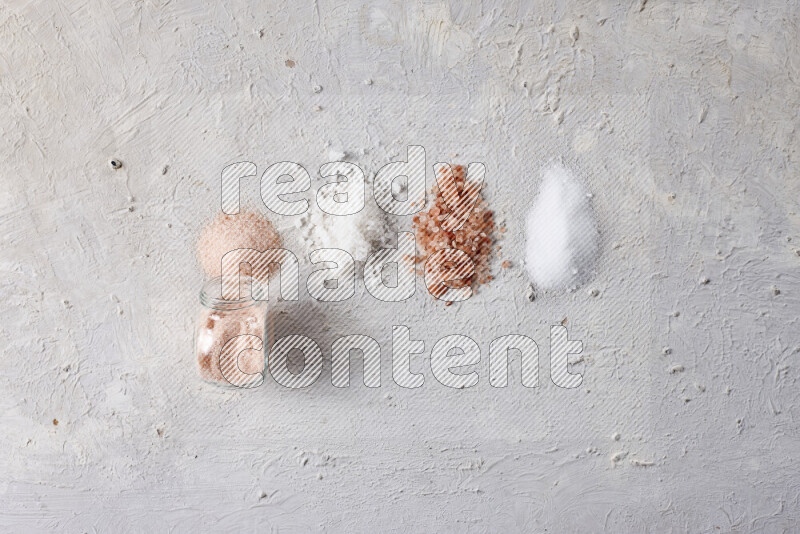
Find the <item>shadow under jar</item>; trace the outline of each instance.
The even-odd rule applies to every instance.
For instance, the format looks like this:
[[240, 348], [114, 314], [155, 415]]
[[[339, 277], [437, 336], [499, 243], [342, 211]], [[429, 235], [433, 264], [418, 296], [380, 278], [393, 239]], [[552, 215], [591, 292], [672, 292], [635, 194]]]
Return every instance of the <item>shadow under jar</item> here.
[[200, 295], [201, 307], [197, 318], [195, 338], [195, 351], [199, 376], [207, 382], [224, 387], [254, 387], [262, 382], [266, 366], [263, 345], [267, 338], [267, 302], [263, 300], [256, 300], [250, 295], [251, 280], [247, 277], [242, 277], [241, 294], [248, 296], [235, 300], [226, 300], [221, 298], [221, 278], [217, 277], [204, 283]]

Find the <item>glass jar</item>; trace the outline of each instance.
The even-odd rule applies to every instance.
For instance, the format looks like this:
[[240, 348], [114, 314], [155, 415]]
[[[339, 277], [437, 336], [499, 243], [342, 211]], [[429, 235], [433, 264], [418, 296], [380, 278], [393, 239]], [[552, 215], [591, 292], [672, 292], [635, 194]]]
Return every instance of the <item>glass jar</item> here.
[[251, 286], [249, 277], [241, 277], [241, 294], [245, 296], [238, 300], [225, 300], [221, 298], [221, 278], [217, 277], [204, 283], [200, 295], [201, 307], [196, 324], [195, 343], [195, 351], [199, 376], [207, 382], [222, 386], [242, 388], [255, 387], [262, 384], [266, 367], [263, 346], [267, 339], [267, 300], [255, 300], [251, 295]]

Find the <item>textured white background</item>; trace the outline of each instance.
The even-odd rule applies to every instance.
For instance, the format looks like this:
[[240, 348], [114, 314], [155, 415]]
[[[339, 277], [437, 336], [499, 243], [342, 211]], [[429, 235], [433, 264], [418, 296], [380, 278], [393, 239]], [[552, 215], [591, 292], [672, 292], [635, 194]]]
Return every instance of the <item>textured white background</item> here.
[[[81, 0], [5, 1], [0, 6], [0, 334], [0, 529], [4, 531], [117, 532], [126, 531], [535, 532], [776, 532], [796, 530], [800, 516], [800, 440], [797, 417], [800, 346], [800, 238], [797, 113], [800, 97], [800, 53], [797, 2], [595, 2], [535, 1], [464, 3], [379, 1], [364, 5], [334, 0], [300, 3]], [[195, 378], [191, 331], [202, 277], [193, 252], [198, 231], [219, 204], [219, 173], [226, 163], [250, 159], [262, 170], [275, 161], [297, 160], [314, 175], [331, 150], [344, 151], [369, 173], [404, 155], [408, 143], [428, 150], [428, 170], [436, 160], [487, 164], [487, 197], [508, 230], [494, 265], [497, 279], [464, 304], [444, 308], [420, 290], [409, 304], [378, 304], [359, 284], [357, 298], [339, 305], [317, 305], [307, 296], [281, 306], [280, 329], [311, 334], [326, 351], [337, 334], [369, 333], [383, 345], [383, 388], [368, 391], [355, 373], [350, 390], [332, 388], [328, 369], [310, 390], [285, 391], [270, 380], [257, 391], [219, 390]], [[597, 273], [580, 289], [525, 299], [522, 218], [539, 185], [539, 168], [557, 156], [576, 166], [593, 194], [603, 239]], [[523, 389], [516, 369], [506, 390], [489, 387], [487, 352], [490, 339], [506, 333], [525, 333], [538, 341], [546, 362], [549, 326], [567, 318], [571, 338], [584, 340], [584, 385], [568, 392], [555, 387], [543, 362], [539, 389]], [[407, 391], [390, 382], [390, 325], [407, 324], [428, 349], [444, 334], [469, 333], [483, 348], [479, 386], [457, 392], [435, 382], [425, 356], [413, 364], [427, 376], [423, 388]], [[293, 220], [274, 221], [302, 259]], [[257, 181], [246, 181], [243, 198], [258, 207]], [[125, 162], [119, 171], [108, 167], [111, 157]]]

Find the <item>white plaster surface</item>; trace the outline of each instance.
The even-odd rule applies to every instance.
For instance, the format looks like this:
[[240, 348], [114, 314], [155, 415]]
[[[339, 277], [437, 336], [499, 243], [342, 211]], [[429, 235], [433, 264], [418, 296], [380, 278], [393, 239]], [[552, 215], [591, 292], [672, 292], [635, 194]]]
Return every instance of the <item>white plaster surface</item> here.
[[[211, 2], [168, 0], [5, 0], [0, 6], [0, 329], [0, 530], [76, 532], [793, 532], [800, 522], [800, 429], [797, 422], [800, 368], [800, 237], [797, 112], [800, 101], [799, 7], [796, 1], [712, 2], [419, 1]], [[219, 172], [228, 163], [250, 159], [260, 168], [284, 159], [302, 163], [312, 174], [335, 153], [344, 153], [369, 173], [405, 155], [408, 143], [426, 147], [429, 171], [435, 161], [485, 162], [487, 199], [508, 228], [494, 266], [496, 279], [467, 302], [446, 308], [422, 292], [403, 305], [378, 303], [359, 285], [355, 300], [322, 306], [303, 293], [299, 303], [282, 303], [278, 327], [314, 336], [328, 355], [331, 341], [340, 334], [367, 333], [384, 347], [382, 388], [366, 389], [356, 371], [349, 390], [331, 387], [329, 362], [320, 380], [306, 391], [283, 390], [270, 379], [256, 391], [221, 390], [197, 381], [191, 334], [202, 276], [194, 256], [194, 240], [219, 204]], [[602, 239], [596, 273], [576, 291], [543, 293], [529, 303], [524, 265], [524, 216], [538, 188], [540, 169], [555, 157], [571, 163], [592, 193]], [[522, 388], [516, 366], [505, 390], [488, 383], [488, 343], [506, 332], [533, 336], [543, 355], [538, 389]], [[483, 350], [477, 387], [454, 391], [435, 382], [426, 357], [437, 338], [455, 333], [473, 336]], [[548, 379], [549, 326], [566, 318], [571, 338], [583, 340], [583, 384], [576, 390], [560, 390]], [[412, 365], [426, 375], [423, 388], [406, 390], [391, 382], [392, 324], [406, 324], [427, 349]], [[275, 219], [290, 249], [300, 243], [293, 219]], [[258, 182], [244, 181], [243, 198], [258, 207]]]

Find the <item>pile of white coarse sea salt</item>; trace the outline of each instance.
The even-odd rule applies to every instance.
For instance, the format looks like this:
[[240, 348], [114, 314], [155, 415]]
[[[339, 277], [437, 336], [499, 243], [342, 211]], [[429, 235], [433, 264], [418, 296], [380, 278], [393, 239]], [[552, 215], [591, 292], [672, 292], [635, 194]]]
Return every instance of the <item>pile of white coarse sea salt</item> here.
[[598, 255], [599, 245], [599, 232], [591, 205], [591, 195], [573, 173], [561, 163], [553, 163], [543, 169], [542, 180], [538, 195], [528, 213], [526, 223], [526, 238], [525, 265], [535, 287], [546, 290], [575, 289], [591, 275]]

